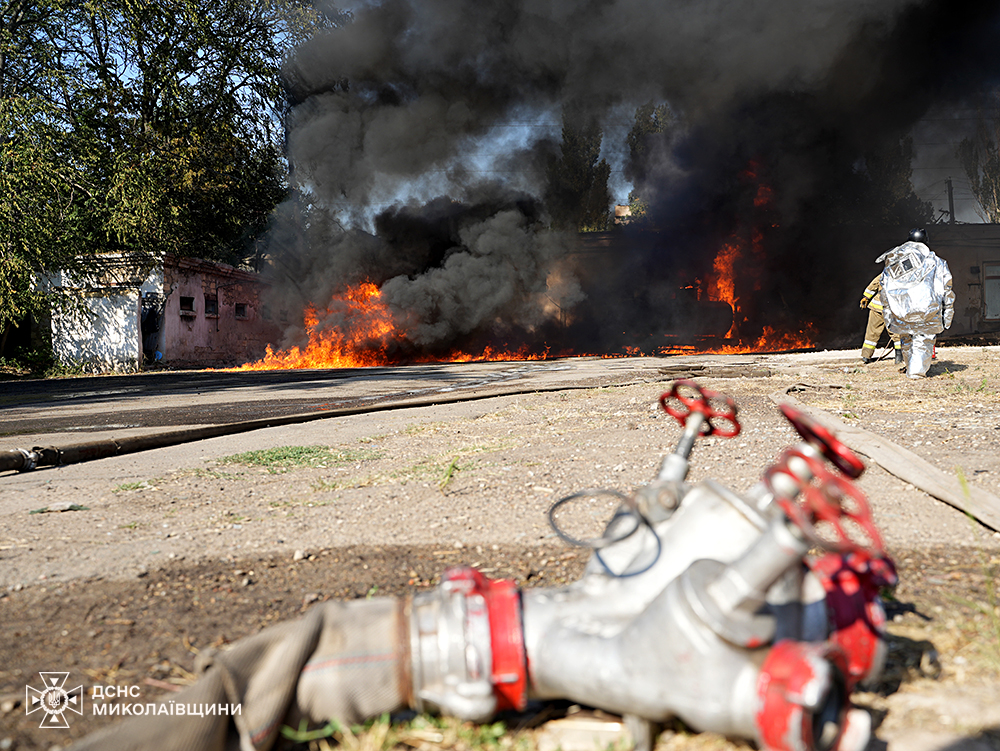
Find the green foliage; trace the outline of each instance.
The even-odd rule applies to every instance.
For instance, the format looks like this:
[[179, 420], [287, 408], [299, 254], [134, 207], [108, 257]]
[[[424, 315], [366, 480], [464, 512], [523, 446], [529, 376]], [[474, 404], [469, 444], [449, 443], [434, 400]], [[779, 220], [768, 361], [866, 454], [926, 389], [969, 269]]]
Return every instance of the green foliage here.
[[597, 124], [574, 125], [564, 118], [560, 156], [551, 160], [548, 169], [548, 186], [546, 200], [552, 219], [553, 226], [560, 229], [570, 229], [582, 231], [602, 231], [607, 229], [611, 220], [610, 209], [611, 199], [608, 190], [608, 180], [610, 176], [610, 166], [606, 160], [599, 159], [603, 137], [602, 129]]
[[959, 146], [957, 154], [969, 180], [972, 191], [978, 203], [977, 212], [984, 221], [992, 223], [1000, 222], [1000, 93], [994, 92], [980, 109], [975, 136], [963, 139]]
[[12, 357], [0, 358], [0, 367], [10, 375], [33, 377], [33, 378], [77, 374], [83, 370], [69, 366], [61, 366], [56, 360], [51, 348], [48, 344], [43, 344], [33, 349], [19, 348], [15, 350]]
[[299, 0], [153, 0], [0, 0], [0, 331], [33, 310], [55, 302], [51, 292], [32, 283], [53, 270], [82, 270], [79, 257], [106, 252], [174, 253], [248, 266], [256, 261], [255, 240], [286, 191], [282, 122], [287, 107], [278, 74], [286, 52], [319, 27], [333, 23]]
[[664, 103], [658, 104], [650, 101], [636, 108], [633, 124], [626, 138], [629, 156], [625, 171], [626, 176], [636, 187], [629, 193], [628, 200], [630, 211], [628, 223], [634, 226], [646, 224], [649, 220], [648, 214], [649, 204], [643, 197], [643, 189], [651, 164], [654, 159], [654, 136], [667, 132], [677, 122], [668, 105]]
[[[626, 138], [629, 151], [629, 159], [628, 176], [633, 182], [641, 184], [645, 178], [650, 155], [651, 135], [664, 133], [675, 123], [675, 119], [667, 104], [663, 103], [659, 104], [650, 101], [637, 107], [633, 124]], [[632, 196], [630, 196], [630, 207], [632, 204]]]
[[71, 140], [55, 121], [54, 108], [39, 99], [0, 99], [0, 330], [19, 321], [29, 312], [38, 310], [44, 298], [44, 291], [31, 288], [34, 277], [48, 268], [74, 268], [76, 254], [92, 250], [80, 205], [90, 191], [86, 178], [77, 165], [63, 157], [72, 147]]

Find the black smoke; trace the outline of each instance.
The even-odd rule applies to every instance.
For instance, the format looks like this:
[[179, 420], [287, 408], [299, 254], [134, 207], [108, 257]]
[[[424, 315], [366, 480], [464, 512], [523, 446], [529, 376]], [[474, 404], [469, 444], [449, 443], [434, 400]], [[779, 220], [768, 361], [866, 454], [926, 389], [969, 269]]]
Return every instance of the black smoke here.
[[[328, 15], [349, 21], [319, 34], [295, 51], [285, 70], [291, 106], [287, 141], [295, 198], [278, 213], [272, 244], [277, 292], [289, 301], [323, 303], [347, 285], [373, 280], [408, 334], [400, 348], [433, 353], [474, 343], [522, 343], [556, 352], [612, 350], [631, 343], [646, 345], [665, 332], [697, 336], [727, 328], [716, 307], [700, 305], [689, 284], [705, 276], [721, 243], [739, 241], [748, 248], [741, 298], [748, 337], [767, 324], [793, 328], [803, 320], [817, 321], [821, 338], [841, 336], [836, 320], [844, 305], [837, 279], [864, 286], [867, 269], [855, 250], [867, 227], [920, 220], [927, 209], [908, 195], [888, 200], [871, 181], [868, 166], [899, 147], [909, 128], [929, 109], [956, 105], [994, 81], [1000, 69], [998, 3], [897, 0], [684, 0], [596, 0], [589, 2], [502, 0], [387, 0], [329, 6]], [[648, 138], [658, 161], [625, 167], [650, 205], [645, 231], [618, 231], [581, 254], [579, 237], [550, 231], [544, 202], [546, 166], [557, 151], [561, 118], [569, 112], [577, 123], [603, 125], [649, 101], [669, 103], [675, 126]]]

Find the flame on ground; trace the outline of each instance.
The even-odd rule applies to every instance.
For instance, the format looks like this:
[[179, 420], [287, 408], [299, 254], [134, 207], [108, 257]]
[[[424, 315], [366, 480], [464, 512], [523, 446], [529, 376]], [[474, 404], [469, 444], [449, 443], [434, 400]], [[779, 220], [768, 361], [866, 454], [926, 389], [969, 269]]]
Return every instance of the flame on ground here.
[[529, 351], [527, 346], [509, 350], [486, 346], [480, 353], [455, 350], [444, 355], [420, 355], [394, 358], [393, 353], [406, 338], [397, 328], [391, 311], [381, 298], [381, 291], [374, 283], [365, 282], [349, 288], [341, 296], [333, 298], [321, 317], [315, 306], [309, 304], [304, 313], [304, 329], [309, 341], [305, 346], [276, 351], [268, 344], [264, 358], [229, 370], [261, 370], [343, 368], [390, 365], [402, 363], [539, 360], [549, 357], [549, 349], [538, 352]]
[[[758, 180], [759, 165], [752, 161], [741, 178], [757, 183], [752, 205], [762, 213], [756, 215], [757, 222], [750, 232], [749, 257], [744, 243], [735, 235], [719, 249], [715, 257], [706, 292], [710, 300], [728, 303], [733, 311], [733, 322], [725, 338], [735, 343], [698, 350], [705, 353], [728, 354], [787, 351], [793, 349], [808, 349], [814, 346], [814, 326], [810, 322], [800, 330], [779, 332], [770, 326], [764, 326], [761, 335], [752, 341], [743, 341], [740, 335], [741, 325], [748, 324], [748, 317], [741, 307], [737, 284], [738, 277], [741, 289], [759, 291], [761, 287], [761, 273], [766, 262], [763, 234], [759, 228], [761, 223], [766, 223], [773, 207], [774, 197], [772, 189]], [[736, 272], [739, 263], [739, 277]], [[664, 354], [673, 352], [659, 351]]]
[[[347, 289], [344, 294], [333, 299], [321, 317], [315, 306], [309, 305], [304, 312], [304, 327], [308, 342], [305, 346], [276, 351], [268, 344], [264, 358], [228, 370], [326, 369], [381, 366], [408, 363], [543, 360], [551, 356], [550, 348], [532, 352], [526, 345], [518, 348], [503, 349], [487, 346], [478, 352], [452, 351], [445, 354], [394, 356], [393, 352], [406, 337], [396, 326], [391, 312], [382, 299], [377, 285], [367, 282]], [[641, 357], [647, 354], [660, 356], [676, 354], [742, 354], [756, 352], [779, 352], [813, 347], [813, 333], [811, 324], [798, 331], [779, 332], [766, 325], [761, 335], [750, 342], [738, 337], [739, 300], [736, 294], [734, 263], [743, 256], [738, 244], [725, 244], [717, 255], [706, 291], [708, 299], [727, 302], [734, 310], [733, 325], [721, 344], [717, 339], [713, 343], [654, 346], [647, 349], [637, 346], [625, 346], [622, 354], [601, 355], [605, 357]], [[590, 353], [561, 353], [557, 356], [595, 356]]]
[[[503, 349], [487, 346], [476, 352], [455, 351], [431, 354], [416, 354], [407, 343], [406, 332], [398, 328], [391, 310], [381, 298], [381, 290], [369, 281], [348, 288], [342, 295], [331, 300], [322, 314], [312, 304], [305, 310], [303, 325], [308, 344], [276, 352], [269, 344], [263, 358], [231, 370], [315, 369], [378, 366], [408, 363], [532, 360], [548, 359], [550, 348], [532, 351], [525, 345], [517, 348]], [[745, 341], [740, 330], [754, 329], [739, 293], [759, 292], [766, 258], [762, 228], [773, 220], [773, 191], [758, 180], [758, 164], [752, 162], [739, 177], [755, 185], [753, 224], [734, 234], [717, 252], [707, 281], [695, 281], [697, 299], [728, 303], [733, 312], [732, 324], [724, 338], [697, 344], [652, 346], [649, 353], [655, 355], [707, 353], [726, 354], [787, 351], [814, 348], [815, 331], [811, 323], [796, 331], [778, 331], [768, 325], [763, 327], [759, 336]], [[553, 302], [546, 309], [546, 313], [567, 325], [568, 313]], [[647, 352], [639, 346], [625, 346], [622, 353], [606, 357], [643, 356]], [[580, 352], [559, 352], [557, 356], [593, 356]], [[549, 282], [549, 287], [558, 286], [560, 281], [557, 273]]]

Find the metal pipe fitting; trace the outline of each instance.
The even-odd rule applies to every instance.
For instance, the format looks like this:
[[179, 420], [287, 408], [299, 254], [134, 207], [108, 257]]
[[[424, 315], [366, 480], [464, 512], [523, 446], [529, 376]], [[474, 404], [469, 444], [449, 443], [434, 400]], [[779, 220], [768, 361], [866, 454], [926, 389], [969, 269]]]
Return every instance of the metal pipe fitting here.
[[447, 570], [437, 590], [415, 596], [411, 610], [410, 644], [414, 703], [418, 711], [435, 710], [470, 721], [486, 721], [499, 709], [523, 709], [527, 699], [527, 681], [521, 621], [520, 595], [513, 582], [488, 579], [473, 568], [461, 567]]
[[36, 469], [42, 459], [41, 455], [35, 450], [18, 449], [0, 451], [0, 471], [12, 471], [24, 472]]

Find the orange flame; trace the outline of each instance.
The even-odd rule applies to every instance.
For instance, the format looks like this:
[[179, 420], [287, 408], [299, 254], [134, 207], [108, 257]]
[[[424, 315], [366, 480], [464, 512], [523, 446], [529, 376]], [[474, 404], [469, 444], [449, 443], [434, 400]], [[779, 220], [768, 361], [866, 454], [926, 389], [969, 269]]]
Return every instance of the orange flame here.
[[296, 346], [276, 353], [269, 344], [263, 359], [240, 366], [237, 370], [305, 369], [312, 368], [339, 368], [380, 365], [385, 363], [385, 353], [395, 334], [395, 329], [391, 312], [380, 299], [380, 290], [373, 284], [366, 282], [350, 288], [340, 297], [335, 298], [327, 308], [324, 320], [334, 317], [343, 322], [343, 326], [321, 328], [316, 308], [310, 304], [304, 312], [304, 325], [309, 344], [302, 348]]
[[[813, 347], [812, 323], [808, 324], [800, 331], [777, 332], [772, 326], [764, 326], [761, 335], [752, 341], [741, 341], [739, 332], [741, 323], [746, 323], [748, 319], [740, 308], [740, 299], [737, 292], [735, 263], [744, 260], [744, 251], [735, 240], [731, 240], [718, 251], [713, 263], [713, 271], [709, 281], [708, 299], [728, 303], [733, 311], [733, 323], [726, 335], [725, 339], [735, 339], [737, 343], [699, 350], [706, 353], [731, 354], [753, 352], [771, 352], [792, 349], [806, 349]], [[744, 289], [751, 287], [758, 291], [761, 286], [759, 272], [765, 260], [762, 233], [755, 231], [753, 237], [751, 263], [743, 265], [750, 267], [741, 270], [741, 282]]]
[[[276, 352], [269, 344], [262, 360], [243, 365], [232, 370], [256, 370], [359, 367], [408, 363], [531, 360], [547, 359], [551, 353], [547, 346], [541, 352], [529, 350], [528, 345], [505, 349], [488, 346], [477, 352], [453, 351], [444, 353], [416, 354], [409, 345], [406, 332], [399, 328], [378, 287], [369, 281], [350, 287], [330, 301], [322, 315], [314, 305], [308, 306], [303, 315], [303, 325], [308, 344]], [[758, 337], [744, 341], [740, 331], [757, 328], [747, 318], [753, 313], [741, 310], [741, 295], [760, 288], [766, 261], [763, 227], [772, 226], [774, 197], [772, 189], [760, 181], [758, 163], [752, 161], [740, 177], [753, 185], [754, 224], [735, 233], [717, 252], [706, 280], [697, 279], [690, 285], [697, 299], [728, 303], [733, 312], [732, 324], [722, 342], [653, 347], [652, 355], [707, 353], [730, 354], [757, 352], [773, 352], [812, 348], [816, 329], [809, 323], [797, 331], [779, 332], [765, 325]], [[553, 302], [545, 311], [559, 319], [564, 327], [567, 323], [567, 313]], [[639, 346], [625, 346], [626, 356], [642, 356], [646, 353]], [[559, 275], [555, 273], [549, 281], [550, 288], [560, 285]], [[558, 352], [554, 356], [588, 356], [579, 352]]]
[[[296, 346], [277, 352], [268, 344], [264, 358], [230, 370], [254, 370], [344, 368], [386, 365], [400, 363], [391, 353], [393, 346], [405, 341], [405, 335], [397, 328], [391, 311], [381, 298], [381, 291], [374, 283], [366, 282], [348, 288], [342, 295], [333, 298], [321, 318], [311, 303], [304, 312], [304, 328], [309, 342], [303, 347]], [[406, 358], [407, 362], [415, 363], [445, 361], [462, 362], [481, 361], [541, 360], [549, 357], [549, 350], [531, 352], [526, 345], [517, 349], [501, 350], [487, 345], [478, 353], [457, 350], [443, 355], [420, 355]], [[329, 321], [336, 321], [338, 325], [329, 325]]]
[[734, 243], [726, 243], [718, 252], [713, 262], [713, 274], [710, 280], [710, 288], [707, 293], [710, 300], [725, 302], [729, 304], [733, 310], [734, 316], [733, 323], [726, 337], [735, 336], [736, 317], [739, 307], [736, 295], [735, 262], [743, 255], [740, 247]]
[[[737, 283], [736, 264], [740, 263], [739, 288], [761, 290], [761, 275], [765, 265], [764, 235], [759, 224], [750, 230], [749, 258], [736, 234], [719, 249], [713, 262], [713, 267], [706, 290], [709, 299], [728, 303], [733, 311], [733, 322], [725, 338], [736, 339], [738, 343], [699, 350], [710, 353], [735, 353], [779, 351], [791, 349], [804, 349], [813, 347], [814, 327], [810, 322], [800, 331], [777, 332], [773, 327], [764, 326], [761, 335], [753, 341], [743, 341], [740, 337], [740, 325], [748, 322], [747, 314], [741, 309]], [[768, 185], [758, 182], [754, 193], [753, 206], [761, 212], [756, 218], [760, 221], [768, 222], [768, 215], [773, 216], [774, 193]], [[758, 164], [752, 161], [740, 177], [746, 180], [758, 181]]]

